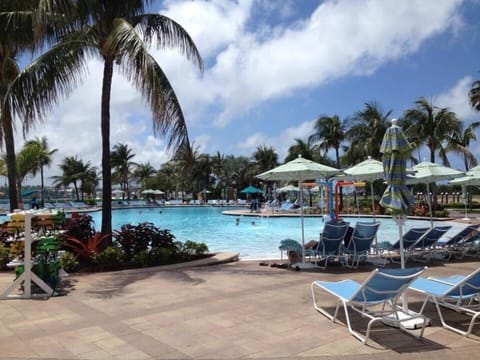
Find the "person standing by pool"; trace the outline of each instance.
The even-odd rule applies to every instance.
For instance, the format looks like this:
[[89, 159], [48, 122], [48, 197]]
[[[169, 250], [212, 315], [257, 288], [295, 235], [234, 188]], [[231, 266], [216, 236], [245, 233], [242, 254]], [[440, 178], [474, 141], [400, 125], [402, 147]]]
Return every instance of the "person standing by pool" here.
[[32, 197], [31, 204], [31, 209], [39, 209], [39, 205], [38, 205], [36, 197]]

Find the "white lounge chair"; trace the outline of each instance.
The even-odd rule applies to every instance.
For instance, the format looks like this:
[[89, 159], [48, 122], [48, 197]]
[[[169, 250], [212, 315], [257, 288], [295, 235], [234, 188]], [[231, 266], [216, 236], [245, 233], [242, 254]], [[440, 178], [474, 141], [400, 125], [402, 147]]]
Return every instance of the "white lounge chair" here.
[[[401, 324], [420, 317], [423, 321], [419, 337], [423, 336], [424, 329], [427, 321], [422, 314], [415, 313], [410, 311], [406, 313], [397, 303], [399, 298], [412, 282], [425, 270], [425, 266], [418, 268], [394, 269], [376, 269], [370, 275], [362, 284], [349, 279], [336, 282], [318, 281], [312, 282], [311, 287], [314, 308], [334, 322], [336, 321], [340, 306], [343, 305], [347, 324], [350, 334], [366, 344], [369, 338], [372, 325], [376, 322], [384, 320], [393, 325], [415, 336], [416, 335]], [[365, 336], [352, 329], [348, 310], [349, 308], [370, 319], [367, 328]], [[319, 303], [315, 294], [319, 290], [323, 290], [337, 298], [337, 304], [333, 315], [326, 311]], [[400, 313], [405, 315], [399, 317]]]
[[[409, 287], [412, 290], [427, 295], [420, 311], [422, 314], [428, 301], [432, 301], [435, 305], [441, 322], [444, 328], [451, 330], [467, 337], [471, 334], [474, 325], [476, 320], [480, 314], [480, 268], [467, 275], [455, 275], [441, 278], [437, 277], [421, 278], [416, 279]], [[467, 315], [472, 317], [470, 322], [466, 331], [446, 323], [441, 309], [442, 307], [450, 309]]]

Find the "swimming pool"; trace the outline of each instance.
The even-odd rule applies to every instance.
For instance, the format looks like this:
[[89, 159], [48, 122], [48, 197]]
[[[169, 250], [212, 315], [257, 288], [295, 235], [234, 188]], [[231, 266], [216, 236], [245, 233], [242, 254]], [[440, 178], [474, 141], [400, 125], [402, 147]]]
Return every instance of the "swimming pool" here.
[[[119, 229], [122, 224], [136, 224], [148, 221], [154, 223], [159, 229], [169, 229], [178, 240], [183, 242], [187, 240], [206, 243], [211, 252], [232, 251], [240, 253], [240, 259], [271, 259], [278, 258], [280, 254], [278, 248], [281, 239], [290, 238], [301, 242], [301, 220], [297, 217], [283, 217], [279, 218], [267, 217], [254, 217], [242, 216], [236, 226], [236, 217], [222, 214], [227, 208], [223, 207], [161, 207], [163, 208], [121, 209], [112, 210], [112, 229]], [[381, 223], [378, 233], [378, 242], [388, 241], [392, 243], [398, 239], [398, 226], [389, 218], [376, 219]], [[323, 226], [322, 218], [305, 217], [304, 221], [305, 229], [305, 241], [318, 238]], [[405, 223], [404, 232], [413, 227], [430, 226], [429, 221], [415, 220], [409, 220]], [[459, 231], [464, 225], [453, 222], [448, 222], [452, 227], [446, 235], [451, 235]], [[95, 222], [95, 226], [99, 231], [101, 222], [101, 212], [90, 213]], [[353, 227], [357, 221], [371, 221], [371, 218], [345, 218]], [[446, 221], [439, 223], [447, 225]]]

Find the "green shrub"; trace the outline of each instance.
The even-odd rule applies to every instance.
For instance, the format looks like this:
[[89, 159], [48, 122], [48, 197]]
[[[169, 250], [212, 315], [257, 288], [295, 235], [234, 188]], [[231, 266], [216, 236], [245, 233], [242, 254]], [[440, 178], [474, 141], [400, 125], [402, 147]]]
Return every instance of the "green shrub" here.
[[91, 259], [92, 263], [101, 271], [108, 270], [114, 270], [122, 268], [124, 265], [124, 254], [121, 248], [110, 246], [97, 253], [94, 253]]
[[79, 263], [74, 254], [70, 252], [66, 251], [61, 255], [60, 254], [59, 260], [62, 267], [67, 273], [78, 271]]
[[152, 247], [152, 248], [149, 253], [149, 265], [154, 266], [156, 266], [170, 263], [173, 257], [174, 257], [174, 253], [171, 249], [167, 248], [159, 247], [155, 246], [157, 247]]
[[130, 261], [132, 265], [142, 267], [148, 267], [150, 264], [150, 258], [148, 250], [147, 251], [146, 249], [139, 252], [132, 256], [131, 261]]
[[196, 256], [202, 255], [209, 251], [208, 246], [204, 243], [198, 243], [193, 241], [187, 240], [183, 245], [181, 249], [183, 253], [187, 254], [188, 255], [198, 255]]
[[10, 259], [10, 252], [9, 248], [2, 243], [0, 243], [0, 269], [4, 269], [9, 261]]
[[438, 211], [434, 211], [433, 214], [434, 217], [448, 217], [449, 215], [449, 211], [447, 210], [436, 210]]
[[168, 249], [174, 254], [177, 250], [174, 240], [175, 240], [175, 236], [167, 229], [161, 230], [155, 227], [153, 223], [146, 222], [136, 225], [126, 224], [122, 226], [120, 230], [112, 232], [115, 240], [124, 251], [126, 263], [130, 263], [137, 264], [141, 266], [146, 266], [144, 264], [149, 262], [147, 254], [154, 248], [163, 248]]

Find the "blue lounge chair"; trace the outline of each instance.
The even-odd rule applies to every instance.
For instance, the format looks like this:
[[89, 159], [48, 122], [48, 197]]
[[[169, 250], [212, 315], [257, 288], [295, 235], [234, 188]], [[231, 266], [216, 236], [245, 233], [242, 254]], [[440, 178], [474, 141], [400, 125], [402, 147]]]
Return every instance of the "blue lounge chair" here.
[[[480, 306], [479, 302], [480, 290], [480, 268], [466, 276], [462, 275], [455, 275], [443, 278], [433, 277], [416, 279], [409, 287], [410, 289], [427, 295], [420, 311], [422, 314], [428, 301], [432, 301], [435, 305], [441, 322], [443, 327], [468, 337], [472, 331], [473, 327], [478, 316], [480, 316]], [[444, 307], [471, 316], [472, 318], [466, 331], [446, 323], [441, 308]]]
[[478, 234], [480, 224], [472, 225], [466, 226], [461, 230], [453, 236], [449, 238], [445, 241], [438, 241], [435, 249], [436, 253], [443, 253], [446, 261], [448, 261], [455, 256], [463, 258], [464, 254], [462, 250], [465, 248], [465, 244], [469, 244], [471, 238]]
[[436, 245], [440, 239], [452, 226], [435, 226], [427, 231], [417, 242], [414, 246], [415, 255], [414, 258], [415, 261], [425, 262], [429, 261], [436, 251]]
[[341, 247], [347, 233], [349, 227], [349, 223], [338, 223], [326, 222], [317, 245], [314, 249], [305, 250], [305, 256], [310, 258], [314, 257], [318, 267], [322, 269], [326, 269], [328, 262], [331, 258], [340, 257], [341, 253]]
[[[413, 254], [415, 245], [422, 236], [430, 230], [429, 226], [424, 228], [410, 228], [403, 236], [403, 248], [405, 261]], [[382, 249], [380, 256], [393, 262], [401, 263], [395, 258], [400, 258], [400, 240], [397, 240], [390, 248], [386, 249]]]
[[359, 264], [362, 259], [366, 259], [371, 249], [373, 241], [377, 233], [380, 223], [376, 222], [356, 222], [355, 228], [347, 246], [342, 248], [342, 265], [353, 268], [358, 268]]
[[457, 249], [456, 257], [461, 258], [467, 256], [471, 256], [478, 257], [480, 253], [480, 232], [477, 230], [475, 230], [467, 237], [458, 243]]
[[[371, 274], [362, 284], [349, 279], [336, 282], [318, 281], [312, 282], [311, 287], [314, 308], [335, 323], [341, 303], [344, 308], [347, 325], [350, 333], [365, 344], [366, 344], [369, 338], [372, 326], [375, 322], [384, 320], [413, 335], [415, 334], [407, 330], [401, 323], [417, 318], [423, 319], [421, 330], [419, 337], [423, 336], [424, 328], [427, 321], [422, 314], [410, 312], [400, 318], [397, 314], [404, 312], [398, 304], [398, 299], [408, 287], [425, 269], [423, 266], [419, 268], [393, 269], [376, 269]], [[348, 310], [349, 308], [370, 319], [367, 328], [365, 336], [352, 329]], [[319, 290], [323, 290], [337, 298], [336, 308], [333, 315], [326, 311], [318, 302], [316, 294]]]

